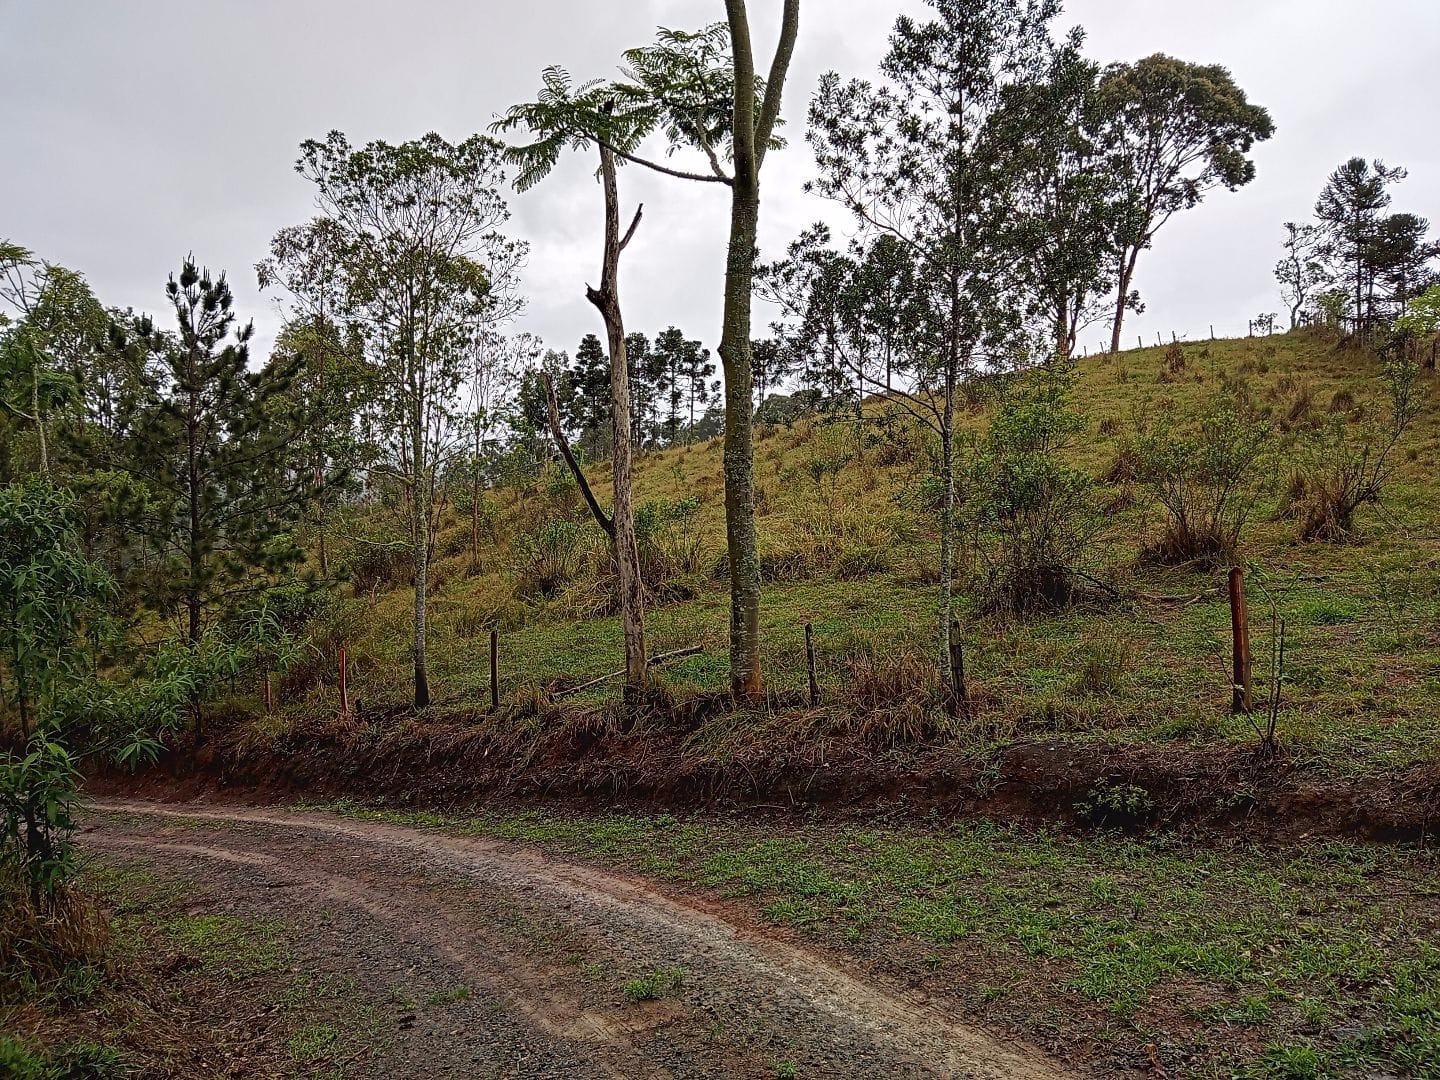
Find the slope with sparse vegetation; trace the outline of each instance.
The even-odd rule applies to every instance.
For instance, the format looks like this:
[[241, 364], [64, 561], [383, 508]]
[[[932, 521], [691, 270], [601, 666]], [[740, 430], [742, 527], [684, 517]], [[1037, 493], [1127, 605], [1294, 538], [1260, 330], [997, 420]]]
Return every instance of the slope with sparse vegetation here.
[[[872, 399], [865, 421], [819, 415], [761, 429], [757, 452], [769, 706], [737, 712], [718, 707], [727, 685], [719, 441], [645, 455], [635, 476], [653, 653], [704, 647], [665, 666], [648, 711], [626, 717], [612, 706], [622, 656], [607, 552], [562, 473], [550, 470], [524, 489], [498, 488], [483, 494], [488, 536], [477, 563], [469, 551], [469, 507], [457, 506], [439, 532], [431, 588], [434, 707], [415, 717], [405, 710], [406, 565], [383, 559], [395, 518], [380, 504], [352, 511], [338, 531], [351, 583], [309, 615], [300, 661], [275, 677], [275, 707], [265, 713], [256, 686], [214, 706], [232, 725], [220, 759], [234, 778], [259, 776], [281, 750], [294, 777], [323, 781], [325, 756], [339, 773], [394, 756], [397, 777], [422, 757], [469, 764], [430, 777], [447, 794], [510, 786], [527, 773], [561, 789], [683, 791], [711, 797], [722, 782], [743, 798], [757, 771], [779, 766], [793, 788], [795, 766], [841, 765], [890, 777], [902, 760], [969, 776], [983, 789], [986, 757], [1063, 745], [1100, 773], [1174, 759], [1176, 777], [1203, 759], [1229, 779], [1222, 794], [1244, 808], [1249, 784], [1283, 772], [1331, 779], [1407, 777], [1421, 800], [1433, 798], [1440, 621], [1440, 563], [1434, 471], [1440, 459], [1440, 426], [1427, 373], [1412, 390], [1419, 412], [1388, 454], [1382, 492], [1359, 506], [1343, 536], [1306, 536], [1314, 493], [1364, 439], [1373, 463], [1391, 405], [1379, 359], [1319, 331], [1131, 351], [1081, 361], [1073, 403], [1084, 424], [1064, 459], [1091, 479], [1100, 520], [1079, 561], [1072, 604], [1018, 616], [984, 608], [985, 565], [975, 556], [956, 578], [969, 606], [962, 623], [970, 715], [951, 716], [933, 647], [934, 525], [915, 477], [927, 444]], [[1178, 566], [1163, 550], [1175, 521], [1144, 469], [1158, 439], [1202, 438], [1224, 401], [1238, 440], [1259, 442], [1227, 511], [1238, 540]], [[1231, 560], [1248, 567], [1258, 713], [1264, 711], [1278, 620], [1285, 621], [1285, 651], [1276, 719], [1280, 758], [1266, 768], [1250, 760], [1264, 716], [1231, 715], [1229, 614], [1222, 579]], [[821, 702], [809, 705], [803, 628], [813, 625]], [[965, 419], [979, 457], [995, 410], [978, 404]], [[488, 641], [498, 631], [500, 709], [491, 711]], [[339, 717], [336, 658], [346, 652], [352, 714]], [[1177, 791], [1156, 790], [1158, 803], [1176, 803]], [[822, 781], [817, 798], [838, 794]]]

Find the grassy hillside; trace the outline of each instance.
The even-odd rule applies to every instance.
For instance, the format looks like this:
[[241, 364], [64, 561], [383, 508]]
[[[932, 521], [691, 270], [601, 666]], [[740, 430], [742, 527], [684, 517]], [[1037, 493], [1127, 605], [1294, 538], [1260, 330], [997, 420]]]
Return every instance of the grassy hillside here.
[[[1141, 556], [1163, 524], [1159, 509], [1114, 463], [1141, 413], [1194, 419], [1222, 388], [1239, 389], [1273, 425], [1264, 492], [1240, 545], [1289, 626], [1279, 734], [1289, 756], [1340, 774], [1392, 769], [1434, 760], [1440, 745], [1440, 409], [1433, 372], [1421, 377], [1424, 407], [1393, 456], [1398, 466], [1381, 505], [1362, 508], [1357, 539], [1348, 543], [1304, 542], [1282, 506], [1305, 431], [1338, 410], [1362, 421], [1385, 411], [1379, 361], [1314, 332], [1281, 336], [1189, 344], [1183, 371], [1170, 373], [1160, 347], [1081, 360], [1077, 402], [1088, 421], [1073, 461], [1100, 480], [1108, 528], [1085, 571], [1114, 589], [1059, 615], [1021, 620], [982, 616], [968, 600], [964, 633], [977, 720], [938, 732], [917, 698], [933, 675], [935, 543], [933, 526], [906, 495], [926, 468], [919, 438], [897, 440], [851, 422], [811, 421], [761, 430], [756, 450], [762, 556], [769, 579], [763, 609], [769, 686], [793, 706], [804, 686], [803, 625], [814, 623], [827, 706], [712, 716], [688, 737], [690, 750], [721, 758], [757, 741], [858, 732], [877, 746], [919, 737], [966, 749], [1035, 737], [1172, 746], [1252, 739], [1248, 722], [1228, 716], [1229, 619], [1221, 568], [1159, 567]], [[602, 541], [562, 476], [521, 492], [500, 489], [486, 495], [487, 532], [478, 567], [471, 566], [468, 513], [457, 507], [440, 533], [434, 574], [431, 679], [439, 695], [434, 717], [476, 717], [488, 702], [488, 630], [500, 627], [502, 696], [534, 717], [536, 699], [620, 667], [620, 628], [610, 612]], [[697, 501], [655, 534], [654, 557], [669, 567], [652, 600], [647, 628], [651, 653], [704, 644], [705, 653], [666, 666], [663, 681], [679, 698], [727, 685], [721, 445], [715, 441], [646, 455], [638, 464], [637, 499], [674, 518], [679, 500]], [[373, 543], [337, 542], [357, 577], [312, 624], [313, 656], [284, 677], [276, 712], [249, 722], [250, 737], [264, 739], [335, 710], [334, 651], [346, 645], [362, 716], [408, 699], [410, 598], [403, 558], [387, 563]], [[1269, 664], [1269, 611], [1259, 587], [1251, 587], [1257, 675]], [[355, 515], [339, 531], [371, 541], [396, 527], [383, 509]], [[557, 547], [573, 562], [573, 573], [544, 596], [536, 570]], [[614, 698], [614, 683], [577, 697], [592, 703]], [[596, 490], [606, 499], [605, 465], [592, 469]], [[976, 433], [987, 424], [983, 408], [965, 419]]]

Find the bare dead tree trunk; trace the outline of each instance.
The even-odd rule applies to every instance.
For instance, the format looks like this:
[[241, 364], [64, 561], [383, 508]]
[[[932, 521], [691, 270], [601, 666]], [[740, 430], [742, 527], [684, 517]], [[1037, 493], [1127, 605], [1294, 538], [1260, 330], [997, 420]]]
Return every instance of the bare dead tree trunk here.
[[648, 676], [644, 635], [644, 601], [633, 512], [632, 479], [633, 452], [629, 371], [624, 327], [618, 292], [618, 267], [620, 254], [628, 244], [640, 222], [642, 211], [639, 207], [623, 238], [619, 230], [619, 206], [614, 155], [603, 143], [600, 150], [605, 206], [605, 244], [600, 288], [587, 288], [587, 298], [600, 312], [606, 326], [609, 354], [613, 443], [612, 452], [613, 504], [611, 520], [625, 652], [625, 688], [627, 695], [643, 690]]

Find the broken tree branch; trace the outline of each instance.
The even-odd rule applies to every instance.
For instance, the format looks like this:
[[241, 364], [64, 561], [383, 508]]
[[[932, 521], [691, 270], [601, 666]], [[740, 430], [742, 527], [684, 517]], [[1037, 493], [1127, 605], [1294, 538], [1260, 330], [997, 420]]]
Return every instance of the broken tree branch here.
[[571, 451], [560, 422], [558, 401], [552, 377], [549, 372], [542, 372], [541, 376], [546, 394], [548, 417], [552, 435], [567, 465], [575, 478], [583, 496], [596, 521], [613, 541], [616, 527], [611, 519], [600, 507], [579, 464]]
[[[648, 665], [652, 666], [672, 660], [703, 653], [704, 645], [697, 645], [654, 655], [648, 660]], [[561, 697], [573, 694], [603, 683], [611, 679], [620, 677], [626, 673], [624, 669], [620, 669], [557, 692], [555, 697]]]

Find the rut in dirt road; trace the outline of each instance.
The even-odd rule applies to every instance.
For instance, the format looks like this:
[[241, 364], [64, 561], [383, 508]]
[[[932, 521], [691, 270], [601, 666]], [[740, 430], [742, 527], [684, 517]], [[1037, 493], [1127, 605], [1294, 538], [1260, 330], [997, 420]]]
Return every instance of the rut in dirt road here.
[[[176, 810], [145, 803], [105, 801], [92, 804], [85, 841], [91, 849], [140, 859], [182, 879], [206, 881], [235, 910], [283, 919], [302, 953], [315, 946], [313, 962], [379, 987], [399, 974], [444, 985], [467, 979], [489, 1004], [445, 1031], [413, 1027], [357, 1064], [370, 1074], [427, 1077], [486, 1075], [599, 1077], [774, 1076], [778, 1062], [793, 1062], [801, 1076], [946, 1077], [1041, 1080], [1069, 1075], [1038, 1052], [970, 1026], [916, 994], [870, 985], [806, 950], [657, 892], [639, 881], [502, 844], [311, 812], [194, 806]], [[684, 969], [683, 986], [657, 1002], [629, 1003], [595, 973], [635, 974], [678, 967]], [[316, 911], [326, 916], [311, 932]]]

